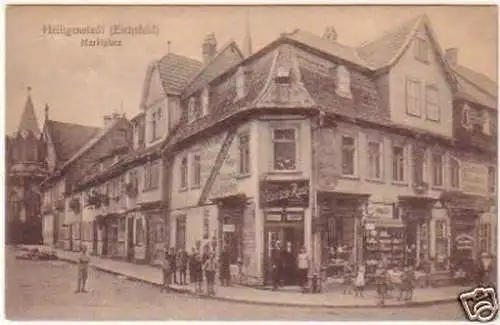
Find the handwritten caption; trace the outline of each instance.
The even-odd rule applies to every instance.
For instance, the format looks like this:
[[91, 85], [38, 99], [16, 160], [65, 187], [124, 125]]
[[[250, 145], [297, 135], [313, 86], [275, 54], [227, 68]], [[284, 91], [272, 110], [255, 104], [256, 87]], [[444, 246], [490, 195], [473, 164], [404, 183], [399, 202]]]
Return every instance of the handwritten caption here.
[[158, 36], [160, 32], [159, 26], [155, 24], [138, 24], [134, 25], [122, 24], [114, 24], [108, 25], [104, 24], [92, 25], [83, 25], [73, 26], [61, 24], [45, 24], [42, 28], [42, 34], [48, 37], [60, 38], [62, 37], [67, 38], [80, 37], [80, 45], [82, 48], [113, 47], [119, 47], [123, 46], [125, 37], [146, 36], [150, 35], [154, 36]]

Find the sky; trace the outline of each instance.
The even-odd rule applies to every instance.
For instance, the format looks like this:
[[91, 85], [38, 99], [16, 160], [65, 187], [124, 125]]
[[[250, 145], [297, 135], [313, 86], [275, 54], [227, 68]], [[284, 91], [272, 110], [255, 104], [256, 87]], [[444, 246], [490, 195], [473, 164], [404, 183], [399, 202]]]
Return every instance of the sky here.
[[[171, 52], [201, 60], [201, 44], [207, 33], [214, 32], [220, 47], [232, 38], [241, 45], [246, 32], [245, 21], [248, 14], [254, 53], [278, 37], [281, 32], [290, 32], [297, 28], [309, 31], [321, 36], [326, 26], [334, 26], [340, 43], [353, 46], [372, 40], [386, 31], [409, 19], [424, 13], [428, 15], [442, 49], [457, 47], [459, 63], [497, 80], [497, 25], [497, 10], [495, 6], [358, 6], [161, 6], [9, 6], [6, 11], [6, 133], [11, 134], [16, 131], [26, 101], [27, 87], [31, 87], [31, 93], [40, 127], [43, 125], [45, 104], [50, 105], [49, 118], [59, 121], [97, 126], [103, 126], [103, 115], [122, 110], [130, 118], [138, 113], [147, 66], [167, 53], [169, 41]], [[136, 26], [140, 24], [158, 26], [158, 34], [129, 36], [123, 35], [112, 37], [121, 40], [122, 47], [81, 47], [82, 36], [74, 35], [70, 37], [44, 34], [43, 25], [54, 25], [77, 26], [104, 24], [107, 28], [114, 24]]]

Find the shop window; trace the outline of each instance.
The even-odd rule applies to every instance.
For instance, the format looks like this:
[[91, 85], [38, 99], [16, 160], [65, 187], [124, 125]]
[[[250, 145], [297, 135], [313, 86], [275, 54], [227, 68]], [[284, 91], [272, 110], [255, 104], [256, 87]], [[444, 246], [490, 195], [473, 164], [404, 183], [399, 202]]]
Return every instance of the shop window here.
[[250, 147], [249, 134], [245, 133], [246, 134], [240, 134], [239, 137], [239, 173], [243, 175], [249, 174], [250, 172]]
[[429, 44], [427, 40], [423, 37], [417, 37], [415, 40], [415, 55], [416, 59], [420, 61], [425, 63], [429, 62]]
[[342, 146], [341, 151], [341, 155], [342, 163], [341, 161], [342, 169], [342, 175], [353, 176], [357, 175], [356, 156], [357, 155], [356, 148], [356, 139], [351, 136], [342, 136], [341, 145]]
[[446, 258], [448, 255], [448, 229], [446, 220], [436, 220], [435, 225], [435, 247], [436, 251], [435, 255], [436, 261], [435, 266], [437, 270], [445, 270], [447, 266], [446, 263]]
[[273, 141], [274, 163], [274, 170], [296, 170], [296, 134], [295, 129], [291, 128], [292, 129], [277, 129], [273, 130]]
[[180, 187], [181, 189], [185, 189], [187, 188], [188, 170], [188, 161], [187, 157], [183, 157], [181, 160], [180, 169]]
[[393, 178], [392, 176], [393, 181], [401, 182], [405, 181], [405, 177], [404, 156], [404, 147], [400, 146], [393, 146], [392, 151], [392, 160]]
[[421, 85], [419, 81], [411, 79], [406, 79], [406, 106], [407, 114], [419, 117], [421, 116]]
[[428, 120], [435, 121], [439, 121], [440, 119], [439, 93], [437, 88], [434, 86], [427, 86], [426, 89], [426, 116]]
[[199, 187], [201, 183], [201, 158], [200, 154], [195, 154], [193, 155], [192, 166], [192, 183], [193, 187]]
[[144, 243], [144, 232], [143, 223], [141, 218], [137, 218], [139, 219], [136, 219], [136, 234], [135, 232], [136, 237], [135, 239], [136, 245], [143, 245]]
[[432, 177], [433, 185], [438, 187], [443, 186], [443, 155], [440, 153], [433, 153], [432, 156]]
[[368, 175], [370, 179], [382, 179], [382, 146], [381, 142], [377, 141], [368, 141]]
[[481, 223], [479, 229], [479, 246], [480, 252], [483, 252], [490, 253], [491, 249], [491, 224], [487, 223]]
[[460, 168], [458, 160], [455, 158], [451, 158], [450, 161], [450, 184], [452, 188], [458, 189], [460, 186]]
[[175, 235], [176, 241], [176, 249], [186, 249], [186, 217], [187, 216], [183, 215], [182, 216], [178, 216], [176, 219], [176, 237]]
[[496, 168], [493, 166], [489, 166], [488, 169], [488, 189], [489, 193], [495, 193], [496, 189]]

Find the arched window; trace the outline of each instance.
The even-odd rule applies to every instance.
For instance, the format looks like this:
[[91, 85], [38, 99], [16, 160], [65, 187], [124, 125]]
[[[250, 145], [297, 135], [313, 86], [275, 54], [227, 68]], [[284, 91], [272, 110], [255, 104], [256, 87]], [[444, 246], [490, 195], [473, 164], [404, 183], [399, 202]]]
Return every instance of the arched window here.
[[346, 67], [341, 65], [337, 69], [337, 78], [336, 93], [340, 96], [348, 98], [352, 98], [351, 87], [351, 78], [350, 73], [347, 69]]

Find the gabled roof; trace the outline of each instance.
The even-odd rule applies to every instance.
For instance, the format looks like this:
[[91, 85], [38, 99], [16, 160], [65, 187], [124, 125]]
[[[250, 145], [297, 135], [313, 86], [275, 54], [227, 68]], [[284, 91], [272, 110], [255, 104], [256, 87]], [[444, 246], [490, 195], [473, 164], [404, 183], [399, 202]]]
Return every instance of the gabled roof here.
[[497, 84], [486, 76], [461, 65], [453, 65], [452, 68], [455, 72], [458, 83], [459, 96], [467, 100], [493, 109], [497, 109]]
[[191, 79], [199, 72], [202, 67], [202, 63], [200, 61], [172, 53], [169, 53], [157, 62], [157, 64], [161, 80], [165, 93], [180, 93]]
[[312, 48], [355, 64], [359, 66], [366, 67], [366, 65], [364, 61], [360, 59], [359, 55], [357, 54], [356, 49], [339, 43], [335, 41], [331, 40], [324, 39], [307, 31], [296, 29], [291, 33], [281, 35], [282, 38], [294, 41], [305, 45]]
[[[183, 96], [188, 96], [205, 86], [228, 69], [241, 62], [244, 58], [244, 56], [233, 39], [226, 43], [204, 67], [188, 82], [186, 87], [183, 92]], [[224, 56], [228, 51], [232, 51], [233, 56]]]
[[497, 97], [498, 93], [498, 88], [497, 83], [485, 75], [477, 72], [466, 67], [461, 65], [453, 65], [452, 67], [455, 72], [462, 77], [468, 81], [473, 84], [479, 89], [493, 97]]
[[357, 48], [357, 52], [360, 58], [372, 69], [377, 70], [392, 65], [404, 52], [404, 51], [409, 44], [414, 34], [420, 26], [425, 16], [421, 15], [403, 23], [396, 27], [388, 31], [376, 40], [363, 44]]
[[100, 128], [71, 123], [60, 122], [51, 120], [47, 120], [44, 127], [46, 127], [56, 152], [56, 156], [59, 163], [63, 163], [69, 159], [83, 146], [93, 137], [97, 135], [101, 129]]
[[82, 146], [71, 156], [69, 160], [65, 162], [61, 169], [63, 169], [71, 163], [83, 155], [87, 151], [95, 145], [102, 139], [112, 130], [123, 121], [129, 123], [127, 119], [123, 117], [119, 117], [109, 123], [107, 127], [103, 129], [99, 129], [97, 133], [92, 137]]
[[28, 131], [32, 133], [36, 137], [40, 134], [40, 130], [38, 124], [35, 113], [31, 96], [28, 92], [28, 94], [25, 105], [21, 118], [18, 129], [18, 131]]

